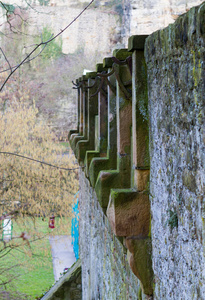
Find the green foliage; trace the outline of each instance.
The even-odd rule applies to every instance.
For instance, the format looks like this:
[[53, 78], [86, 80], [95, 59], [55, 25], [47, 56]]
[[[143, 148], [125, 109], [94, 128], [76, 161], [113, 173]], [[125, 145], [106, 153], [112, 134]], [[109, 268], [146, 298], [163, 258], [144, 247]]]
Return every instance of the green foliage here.
[[[60, 55], [61, 57], [62, 51], [62, 39], [56, 39], [48, 43], [46, 47], [43, 51], [41, 55], [41, 56], [44, 60], [53, 59], [57, 59]], [[49, 40], [53, 36], [51, 31], [48, 27], [44, 27], [42, 34], [43, 43]]]
[[[51, 235], [60, 235], [69, 234], [71, 227], [71, 218], [56, 218], [55, 229], [48, 229], [48, 218], [43, 219], [37, 218], [34, 223], [30, 218], [22, 218], [22, 219], [14, 222], [14, 240], [19, 241], [19, 246], [12, 249], [1, 261], [1, 267], [8, 271], [4, 272], [0, 275], [0, 281], [10, 280], [13, 276], [18, 275], [18, 277], [11, 281], [7, 286], [7, 290], [11, 295], [15, 295], [12, 299], [18, 299], [16, 295], [19, 294], [20, 299], [32, 300], [39, 295], [47, 291], [51, 287], [54, 282], [52, 258], [48, 236]], [[22, 231], [26, 231], [29, 236], [30, 246], [24, 243], [19, 237]], [[1, 293], [0, 291], [0, 299], [4, 299]], [[1, 247], [4, 243], [0, 243]]]
[[6, 10], [6, 12], [12, 14], [14, 12], [15, 8], [15, 6], [10, 4], [5, 4], [7, 3], [0, 2], [0, 7]]
[[48, 6], [48, 5], [50, 1], [51, 0], [38, 0], [39, 4], [42, 6]]
[[[39, 234], [40, 227], [46, 223], [47, 227], [48, 222], [43, 222], [39, 219], [36, 223], [37, 231], [32, 231], [30, 247], [21, 241], [19, 243], [19, 247], [16, 247], [4, 257], [4, 261], [0, 260], [5, 270], [9, 270], [11, 267], [11, 275], [9, 271], [5, 272], [1, 275], [1, 280], [3, 281], [7, 280], [8, 275], [11, 279], [13, 274], [18, 274], [18, 278], [10, 282], [7, 286], [7, 290], [18, 293], [22, 294], [27, 295], [26, 299], [34, 299], [35, 296], [41, 293], [47, 289], [54, 281], [53, 273], [52, 260], [49, 242], [48, 237], [42, 238], [44, 234], [42, 232]], [[21, 231], [21, 227], [24, 227], [19, 224], [14, 222], [14, 228], [15, 230], [14, 234], [16, 238], [20, 235]], [[28, 223], [31, 225], [31, 222]]]

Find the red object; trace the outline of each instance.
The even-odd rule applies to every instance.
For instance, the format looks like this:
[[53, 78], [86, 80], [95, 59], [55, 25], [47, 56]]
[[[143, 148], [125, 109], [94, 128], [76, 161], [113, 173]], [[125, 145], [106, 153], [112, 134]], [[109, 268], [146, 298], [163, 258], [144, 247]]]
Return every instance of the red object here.
[[50, 217], [49, 222], [49, 228], [55, 228], [55, 216], [51, 216], [53, 217]]

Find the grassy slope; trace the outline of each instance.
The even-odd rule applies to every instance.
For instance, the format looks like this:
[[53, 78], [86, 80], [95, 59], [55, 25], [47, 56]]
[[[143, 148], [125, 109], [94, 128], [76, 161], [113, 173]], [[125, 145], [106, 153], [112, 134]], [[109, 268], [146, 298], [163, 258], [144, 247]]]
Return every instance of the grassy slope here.
[[[49, 233], [48, 224], [48, 220], [43, 221], [39, 218], [36, 222], [35, 226], [36, 230], [31, 229], [33, 226], [32, 222], [26, 222], [26, 224], [18, 224], [14, 223], [14, 237], [20, 235], [22, 231], [27, 231], [31, 237], [30, 240], [35, 237], [36, 232], [40, 232], [44, 235], [45, 233], [45, 238], [36, 241], [31, 243], [30, 247], [27, 245], [23, 247], [18, 248], [5, 256], [3, 261], [4, 265], [8, 267], [14, 266], [17, 264], [21, 264], [15, 267], [11, 270], [12, 274], [16, 274], [18, 276], [14, 282], [10, 283], [7, 289], [20, 292], [26, 294], [27, 299], [35, 299], [36, 296], [41, 294], [49, 289], [49, 288], [54, 282], [52, 260], [49, 241], [48, 239]], [[66, 234], [70, 234], [70, 219], [66, 222], [59, 222], [59, 220], [56, 220], [56, 228], [49, 234], [57, 235]], [[24, 228], [27, 227], [27, 230]]]

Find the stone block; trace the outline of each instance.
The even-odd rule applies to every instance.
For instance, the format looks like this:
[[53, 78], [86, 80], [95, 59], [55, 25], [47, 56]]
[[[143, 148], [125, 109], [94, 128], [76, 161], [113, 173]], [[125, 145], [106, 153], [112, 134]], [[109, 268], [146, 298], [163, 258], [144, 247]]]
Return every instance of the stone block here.
[[121, 189], [112, 189], [110, 195], [109, 202], [107, 210], [107, 216], [113, 231], [116, 236], [137, 236], [141, 238], [144, 238], [148, 236], [150, 227], [150, 206], [149, 197], [146, 192], [140, 192], [134, 191], [130, 189], [125, 190]]
[[75, 130], [70, 130], [68, 134], [68, 140], [70, 140], [72, 135], [74, 134], [78, 134], [78, 130], [77, 129]]
[[122, 60], [122, 61], [126, 59], [128, 57], [132, 55], [132, 52], [129, 52], [128, 49], [115, 49], [113, 52], [113, 56], [117, 58], [118, 60]]
[[113, 64], [113, 61], [111, 57], [105, 57], [103, 60], [103, 67], [106, 68], [111, 68]]
[[[132, 59], [132, 65], [133, 73], [132, 80], [133, 84], [132, 95], [132, 150], [133, 164], [136, 168], [147, 169], [149, 166], [149, 128], [148, 124], [149, 120], [148, 113], [148, 103], [147, 80], [147, 76], [145, 60], [143, 51], [137, 50], [133, 52]], [[138, 189], [135, 185], [134, 186]]]
[[126, 154], [128, 155], [118, 155], [117, 158], [117, 169], [115, 170], [102, 170], [99, 174], [96, 182], [95, 189], [100, 205], [105, 211], [109, 202], [109, 198], [111, 189], [130, 188], [131, 176], [131, 171], [130, 173], [131, 166], [131, 162], [130, 155]]
[[116, 187], [117, 188], [120, 183], [119, 178], [119, 171], [115, 170], [107, 170], [109, 171], [104, 170], [106, 171], [101, 171], [98, 176], [97, 181], [95, 187], [95, 189], [98, 199], [99, 202], [105, 213], [109, 200], [110, 190], [114, 187]]
[[139, 169], [134, 171], [134, 181], [138, 192], [144, 191], [149, 189], [149, 177], [150, 171], [148, 170], [141, 170]]
[[92, 143], [88, 140], [82, 140], [78, 141], [78, 142], [76, 146], [76, 157], [80, 165], [84, 165], [84, 163], [86, 152], [89, 149], [94, 149], [94, 142]]
[[86, 75], [85, 75], [87, 80], [90, 79], [95, 79], [97, 75], [97, 72], [87, 72]]
[[149, 35], [135, 35], [131, 36], [128, 40], [128, 51], [131, 52], [135, 50], [144, 50], [144, 47], [145, 41], [148, 36]]
[[79, 131], [76, 131], [76, 133], [73, 133], [71, 134], [69, 139], [70, 143], [71, 145], [75, 137], [80, 135]]
[[89, 178], [92, 186], [95, 187], [96, 182], [100, 171], [103, 170], [109, 170], [112, 166], [111, 162], [112, 164], [113, 162], [113, 166], [116, 167], [116, 163], [114, 166], [114, 161], [109, 160], [109, 156], [108, 158], [107, 156], [102, 158], [96, 157], [94, 157], [91, 162], [89, 170]]
[[104, 63], [100, 63], [96, 64], [96, 72], [99, 73], [100, 73], [107, 70], [108, 69], [104, 67], [103, 64]]
[[126, 241], [126, 245], [128, 249], [128, 258], [129, 264], [133, 272], [137, 277], [140, 281], [143, 292], [147, 295], [151, 296], [153, 293], [153, 278], [152, 261], [151, 257], [152, 253], [151, 239], [148, 237], [144, 239], [132, 238], [127, 237]]
[[106, 153], [101, 153], [98, 151], [95, 150], [91, 151], [86, 151], [86, 153], [84, 163], [86, 169], [85, 170], [87, 178], [89, 175], [89, 170], [92, 159], [99, 157], [106, 157]]

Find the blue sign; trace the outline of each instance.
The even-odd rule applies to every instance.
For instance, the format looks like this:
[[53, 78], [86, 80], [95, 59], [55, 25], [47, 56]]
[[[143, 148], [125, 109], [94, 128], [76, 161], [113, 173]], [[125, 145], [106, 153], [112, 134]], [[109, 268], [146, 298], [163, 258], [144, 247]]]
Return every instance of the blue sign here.
[[76, 259], [76, 261], [79, 257], [79, 201], [76, 197], [79, 192], [77, 192], [74, 197], [73, 203], [72, 210], [74, 217], [72, 218], [71, 225], [71, 233], [73, 249]]

